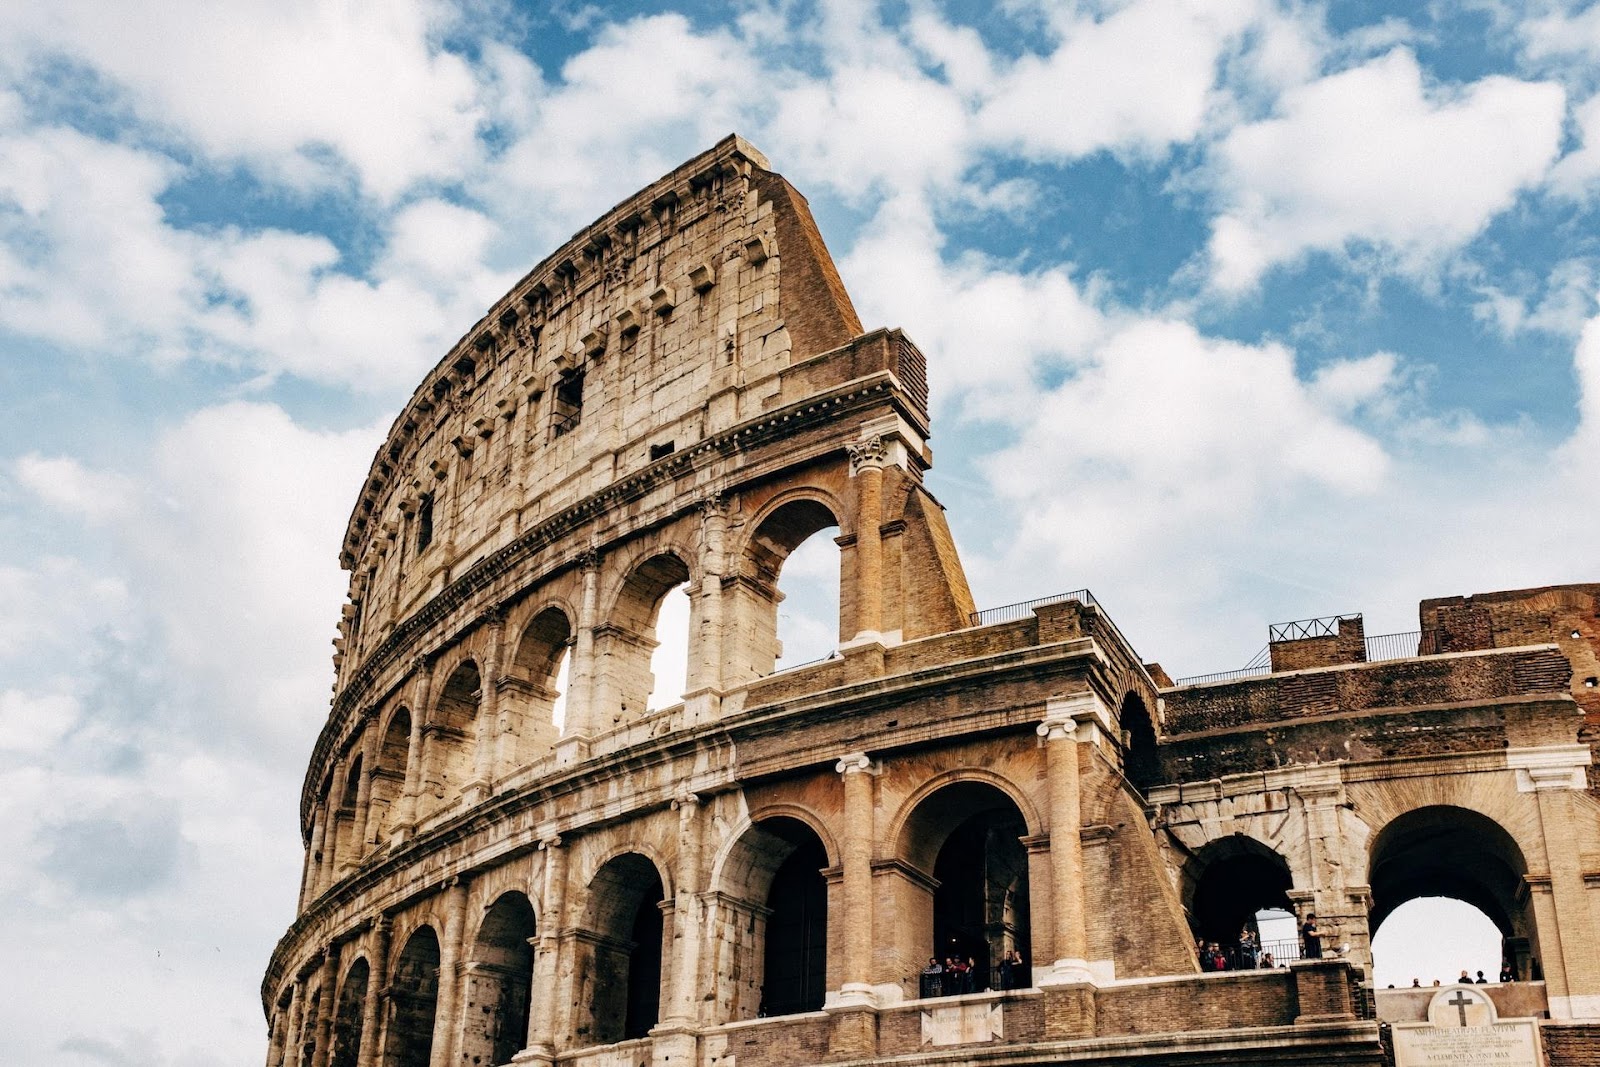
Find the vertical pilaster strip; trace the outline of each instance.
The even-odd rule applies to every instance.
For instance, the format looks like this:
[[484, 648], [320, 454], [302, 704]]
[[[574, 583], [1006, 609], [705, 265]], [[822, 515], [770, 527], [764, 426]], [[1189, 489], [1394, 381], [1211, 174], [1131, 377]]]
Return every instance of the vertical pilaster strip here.
[[431, 699], [431, 666], [425, 657], [419, 656], [413, 662], [412, 671], [414, 687], [404, 786], [401, 800], [399, 817], [395, 822], [395, 843], [405, 840], [415, 826], [426, 751], [424, 727], [428, 716]]
[[567, 875], [567, 851], [559, 837], [550, 837], [539, 843], [545, 858], [541, 908], [538, 917], [538, 942], [536, 950], [535, 1002], [530, 1006], [527, 1050], [549, 1061], [556, 1052], [556, 1025], [558, 1004], [566, 992], [556, 990], [559, 971], [560, 933], [565, 928], [564, 911]]
[[1054, 955], [1050, 973], [1040, 984], [1064, 984], [1089, 981], [1083, 878], [1080, 751], [1077, 723], [1073, 719], [1051, 717], [1039, 725], [1038, 732], [1045, 742], [1049, 805], [1049, 836]]
[[380, 1038], [380, 1006], [386, 995], [388, 979], [388, 960], [391, 946], [392, 922], [388, 916], [380, 915], [375, 922], [369, 957], [369, 977], [366, 995], [362, 1007], [361, 1038], [356, 1067], [376, 1067]]
[[310, 851], [311, 862], [308, 870], [305, 897], [302, 903], [302, 910], [319, 897], [324, 886], [326, 828], [331, 816], [328, 802], [324, 801], [318, 805], [314, 812]]
[[873, 805], [873, 777], [879, 769], [865, 752], [844, 754], [836, 765], [836, 771], [842, 776], [844, 796], [841, 850], [843, 914], [843, 978], [839, 999], [840, 1003], [854, 1003], [870, 1006], [877, 1004], [871, 972], [874, 943], [874, 923], [872, 893]]
[[702, 546], [698, 628], [695, 635], [694, 675], [687, 681], [690, 692], [709, 689], [720, 693], [724, 685], [722, 673], [724, 613], [722, 581], [725, 570], [725, 544], [728, 504], [722, 494], [713, 494], [700, 501], [703, 542]]
[[361, 777], [358, 786], [357, 808], [352, 836], [355, 843], [351, 860], [355, 866], [364, 858], [370, 844], [369, 835], [372, 829], [370, 819], [372, 781], [377, 768], [379, 744], [377, 715], [374, 708], [366, 713], [362, 738]]
[[884, 445], [881, 437], [875, 435], [847, 446], [852, 476], [856, 484], [856, 581], [855, 600], [857, 609], [856, 638], [877, 637], [882, 629], [882, 551], [880, 529], [882, 522], [882, 470], [884, 459]]
[[467, 884], [463, 878], [453, 878], [446, 892], [444, 936], [441, 940], [441, 951], [435, 1020], [430, 1067], [447, 1067], [453, 1062], [460, 1027], [459, 980], [462, 969], [462, 948], [465, 936], [465, 915]]
[[679, 815], [679, 850], [675, 897], [677, 902], [673, 912], [675, 950], [671, 956], [672, 970], [671, 1001], [664, 1021], [689, 1026], [696, 1022], [697, 988], [701, 940], [699, 895], [701, 891], [700, 870], [702, 827], [700, 800], [694, 793], [684, 792], [672, 802]]
[[[1578, 849], [1569, 844], [1581, 838], [1572, 809], [1577, 792], [1562, 780], [1536, 781], [1536, 795], [1549, 872], [1549, 883], [1553, 930], [1539, 929], [1545, 979], [1550, 983], [1550, 1009], [1553, 1018], [1578, 1019], [1600, 1017], [1600, 983], [1594, 953], [1564, 951], [1568, 945], [1577, 945], [1590, 929], [1590, 915]], [[1584, 931], [1585, 935], [1573, 936], [1570, 931]], [[1560, 946], [1553, 954], [1551, 946]]]
[[584, 553], [580, 560], [583, 571], [582, 597], [580, 603], [563, 736], [590, 737], [594, 731], [594, 698], [595, 652], [594, 631], [598, 623], [598, 588], [600, 557], [597, 551], [591, 550]]
[[498, 680], [501, 674], [500, 663], [505, 617], [502, 611], [494, 611], [483, 616], [482, 625], [487, 632], [487, 647], [479, 670], [480, 696], [475, 729], [474, 748], [474, 784], [480, 793], [487, 795], [490, 785], [500, 773], [496, 758], [503, 726], [499, 717]]
[[327, 947], [322, 967], [322, 977], [315, 1032], [315, 1046], [310, 1067], [327, 1067], [330, 1058], [336, 987], [338, 976], [340, 953], [340, 945], [336, 942]]
[[326, 806], [326, 812], [322, 862], [320, 866], [319, 893], [324, 892], [338, 879], [337, 867], [339, 848], [339, 814], [348, 768], [348, 756], [342, 756], [335, 763]]
[[289, 1021], [286, 1033], [285, 1046], [283, 1061], [284, 1067], [299, 1067], [301, 1059], [301, 1031], [304, 1014], [305, 987], [303, 979], [298, 979], [293, 983], [289, 1013]]

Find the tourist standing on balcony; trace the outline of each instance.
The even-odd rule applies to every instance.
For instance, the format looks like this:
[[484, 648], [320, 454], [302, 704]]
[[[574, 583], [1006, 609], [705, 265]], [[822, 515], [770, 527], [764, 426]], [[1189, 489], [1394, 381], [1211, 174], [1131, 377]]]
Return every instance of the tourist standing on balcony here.
[[1321, 932], [1318, 927], [1314, 913], [1308, 913], [1300, 928], [1300, 932], [1302, 943], [1302, 959], [1320, 959], [1322, 955]]
[[924, 999], [941, 995], [943, 968], [936, 957], [930, 957], [927, 965], [921, 973], [921, 994]]

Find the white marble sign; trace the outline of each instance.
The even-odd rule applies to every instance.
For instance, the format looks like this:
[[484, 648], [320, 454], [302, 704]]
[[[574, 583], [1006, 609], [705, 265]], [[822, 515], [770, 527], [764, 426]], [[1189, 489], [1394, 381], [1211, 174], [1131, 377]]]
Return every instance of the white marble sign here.
[[1484, 991], [1469, 984], [1444, 988], [1430, 1000], [1427, 1023], [1395, 1023], [1392, 1028], [1396, 1067], [1543, 1067], [1536, 1019], [1498, 1019], [1494, 1004]]
[[987, 1042], [1003, 1037], [1003, 1011], [999, 1002], [991, 1000], [948, 1005], [925, 1010], [921, 1013], [922, 1045], [948, 1045]]

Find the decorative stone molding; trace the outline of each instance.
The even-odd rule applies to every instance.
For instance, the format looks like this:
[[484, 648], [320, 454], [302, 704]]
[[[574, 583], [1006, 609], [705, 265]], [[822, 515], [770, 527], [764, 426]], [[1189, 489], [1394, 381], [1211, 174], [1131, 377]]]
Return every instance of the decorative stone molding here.
[[1507, 768], [1515, 771], [1518, 791], [1524, 793], [1551, 790], [1584, 790], [1587, 786], [1586, 773], [1592, 757], [1589, 748], [1584, 745], [1557, 745], [1532, 748], [1508, 749], [1505, 754]]
[[866, 773], [876, 775], [881, 773], [881, 764], [873, 760], [864, 752], [854, 752], [843, 755], [837, 762], [835, 768], [836, 772], [845, 775], [859, 773]]

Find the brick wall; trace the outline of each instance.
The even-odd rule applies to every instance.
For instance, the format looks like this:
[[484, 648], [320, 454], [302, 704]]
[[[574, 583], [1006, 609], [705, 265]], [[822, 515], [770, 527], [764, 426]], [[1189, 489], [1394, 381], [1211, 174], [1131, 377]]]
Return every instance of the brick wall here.
[[1558, 1025], [1546, 1023], [1541, 1028], [1541, 1037], [1549, 1067], [1600, 1067], [1600, 1026], [1586, 1025]]

